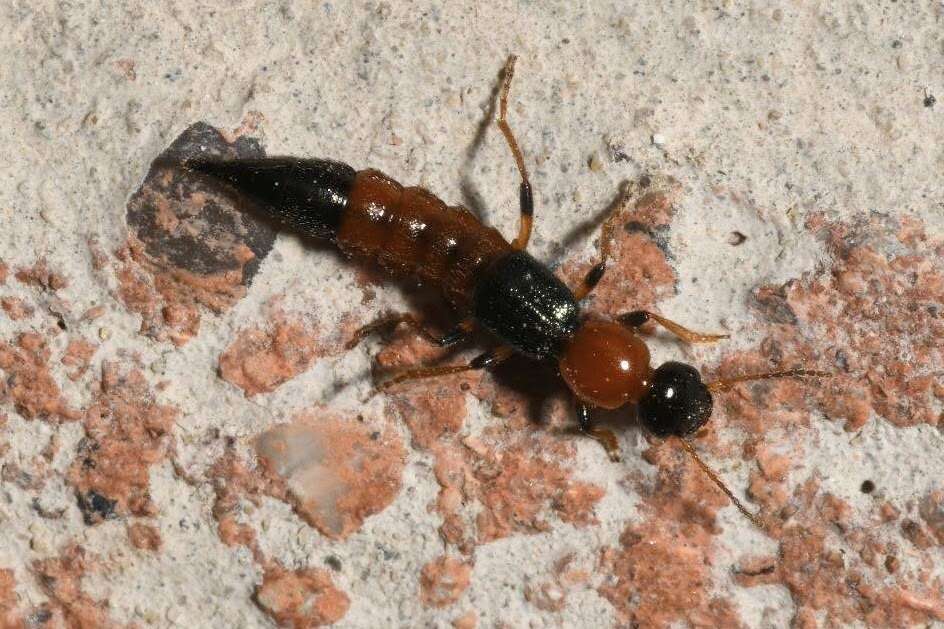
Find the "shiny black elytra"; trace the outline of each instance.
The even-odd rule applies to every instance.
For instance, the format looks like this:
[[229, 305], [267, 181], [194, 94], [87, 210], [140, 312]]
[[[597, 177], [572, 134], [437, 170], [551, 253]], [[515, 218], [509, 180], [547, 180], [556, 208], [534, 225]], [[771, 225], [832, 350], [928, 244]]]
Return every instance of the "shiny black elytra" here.
[[505, 65], [498, 125], [514, 157], [521, 180], [519, 193], [520, 221], [517, 237], [510, 243], [463, 207], [450, 207], [425, 189], [402, 186], [377, 170], [356, 170], [338, 161], [284, 157], [224, 161], [209, 155], [186, 162], [185, 168], [215, 180], [254, 200], [256, 205], [284, 225], [304, 234], [331, 240], [347, 255], [374, 262], [393, 274], [413, 276], [427, 285], [438, 286], [452, 306], [466, 317], [444, 336], [433, 334], [412, 314], [390, 314], [356, 332], [348, 347], [352, 347], [375, 330], [402, 323], [411, 326], [431, 342], [446, 347], [466, 340], [477, 327], [490, 333], [501, 343], [465, 364], [416, 367], [397, 374], [380, 386], [385, 389], [402, 382], [491, 367], [517, 353], [536, 360], [552, 361], [575, 397], [579, 430], [601, 442], [613, 460], [618, 460], [618, 442], [612, 431], [592, 425], [592, 408], [613, 409], [636, 403], [642, 425], [658, 437], [674, 437], [749, 519], [758, 522], [700, 459], [688, 440], [709, 420], [712, 409], [712, 394], [742, 381], [789, 376], [818, 376], [820, 372], [797, 369], [704, 383], [696, 368], [672, 361], [652, 370], [648, 349], [636, 330], [652, 320], [688, 343], [716, 341], [727, 336], [697, 333], [654, 313], [636, 309], [612, 320], [581, 313], [580, 304], [605, 275], [612, 239], [621, 206], [617, 206], [603, 223], [599, 260], [573, 290], [525, 251], [532, 230], [534, 206], [532, 190], [521, 151], [506, 120], [508, 94], [516, 62], [513, 55]]

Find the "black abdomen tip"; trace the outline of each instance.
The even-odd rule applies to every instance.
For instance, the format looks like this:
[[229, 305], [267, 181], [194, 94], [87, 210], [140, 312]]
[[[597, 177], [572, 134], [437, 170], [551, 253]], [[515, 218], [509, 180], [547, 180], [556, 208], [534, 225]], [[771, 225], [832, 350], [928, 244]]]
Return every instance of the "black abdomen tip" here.
[[332, 238], [336, 235], [343, 211], [347, 206], [356, 170], [344, 163], [326, 160], [273, 157], [241, 160], [190, 159], [184, 165], [188, 170], [208, 175], [229, 185], [252, 200], [265, 212], [293, 229], [310, 236]]

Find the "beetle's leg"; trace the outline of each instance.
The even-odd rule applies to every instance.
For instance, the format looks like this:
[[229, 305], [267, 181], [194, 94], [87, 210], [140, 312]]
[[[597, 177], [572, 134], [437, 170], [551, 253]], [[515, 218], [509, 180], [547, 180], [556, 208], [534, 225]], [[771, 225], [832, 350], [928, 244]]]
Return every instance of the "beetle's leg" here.
[[419, 367], [406, 370], [396, 375], [379, 385], [380, 390], [385, 390], [393, 386], [407, 381], [431, 378], [474, 370], [478, 370], [497, 365], [509, 358], [513, 353], [511, 346], [501, 346], [476, 357], [466, 364]]
[[443, 347], [450, 347], [466, 339], [473, 329], [474, 323], [472, 319], [463, 320], [454, 328], [443, 336], [438, 336], [429, 331], [415, 316], [409, 313], [394, 313], [383, 315], [378, 319], [358, 329], [346, 344], [345, 349], [350, 350], [360, 343], [363, 339], [377, 331], [384, 329], [391, 329], [402, 323], [407, 325], [418, 333], [431, 344]]
[[504, 77], [500, 95], [499, 112], [497, 123], [511, 151], [517, 166], [521, 179], [519, 190], [520, 221], [519, 232], [512, 245], [515, 249], [524, 250], [527, 246], [532, 229], [534, 207], [532, 189], [524, 162], [523, 156], [511, 129], [507, 122], [507, 104], [510, 87], [513, 76], [516, 59], [516, 55], [511, 55], [506, 63], [503, 73]]
[[604, 276], [607, 264], [611, 256], [612, 250], [611, 244], [618, 219], [622, 213], [628, 196], [624, 190], [621, 197], [611, 209], [602, 226], [600, 240], [600, 260], [588, 271], [579, 287], [574, 290], [575, 297], [579, 302], [588, 296]]
[[610, 459], [615, 462], [620, 461], [620, 451], [617, 439], [612, 431], [592, 425], [591, 410], [589, 406], [579, 401], [576, 404], [576, 409], [578, 425], [579, 430], [584, 434], [596, 440], [602, 445]]
[[659, 315], [643, 310], [637, 310], [617, 316], [617, 320], [625, 325], [636, 328], [640, 327], [650, 320], [654, 321], [683, 341], [687, 343], [713, 342], [730, 337], [728, 334], [712, 334], [695, 332]]

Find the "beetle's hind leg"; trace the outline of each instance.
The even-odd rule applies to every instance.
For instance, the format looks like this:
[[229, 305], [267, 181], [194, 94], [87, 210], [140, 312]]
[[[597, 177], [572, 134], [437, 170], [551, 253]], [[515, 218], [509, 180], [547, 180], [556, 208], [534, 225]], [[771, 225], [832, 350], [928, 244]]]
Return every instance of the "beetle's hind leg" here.
[[474, 327], [474, 321], [470, 319], [465, 319], [444, 335], [438, 336], [425, 327], [415, 316], [409, 313], [394, 313], [384, 315], [374, 321], [359, 328], [345, 345], [346, 350], [352, 349], [370, 335], [376, 332], [386, 329], [390, 330], [401, 324], [405, 324], [419, 334], [429, 343], [442, 347], [451, 347], [467, 339]]
[[534, 206], [532, 190], [522, 152], [507, 121], [507, 102], [517, 57], [512, 54], [508, 59], [503, 71], [504, 77], [500, 94], [499, 113], [497, 123], [505, 139], [514, 158], [521, 180], [519, 191], [519, 199], [520, 215], [519, 232], [512, 245], [515, 249], [522, 250], [526, 249], [532, 231]]
[[426, 379], [468, 371], [479, 370], [498, 365], [506, 360], [514, 353], [510, 346], [501, 346], [479, 355], [465, 364], [453, 365], [423, 366], [405, 370], [385, 381], [377, 387], [381, 390], [385, 390], [402, 383], [413, 380]]

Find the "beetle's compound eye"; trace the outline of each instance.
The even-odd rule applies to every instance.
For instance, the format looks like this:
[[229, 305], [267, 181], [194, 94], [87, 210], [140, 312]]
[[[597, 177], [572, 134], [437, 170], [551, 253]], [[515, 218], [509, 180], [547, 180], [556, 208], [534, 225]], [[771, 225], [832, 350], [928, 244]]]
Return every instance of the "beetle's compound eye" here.
[[691, 435], [707, 422], [712, 412], [712, 396], [706, 385], [702, 381], [699, 372], [692, 366], [677, 362], [665, 362], [653, 372], [650, 388], [640, 401], [638, 407], [639, 417], [644, 426], [655, 435], [663, 437], [673, 435], [681, 437]]

